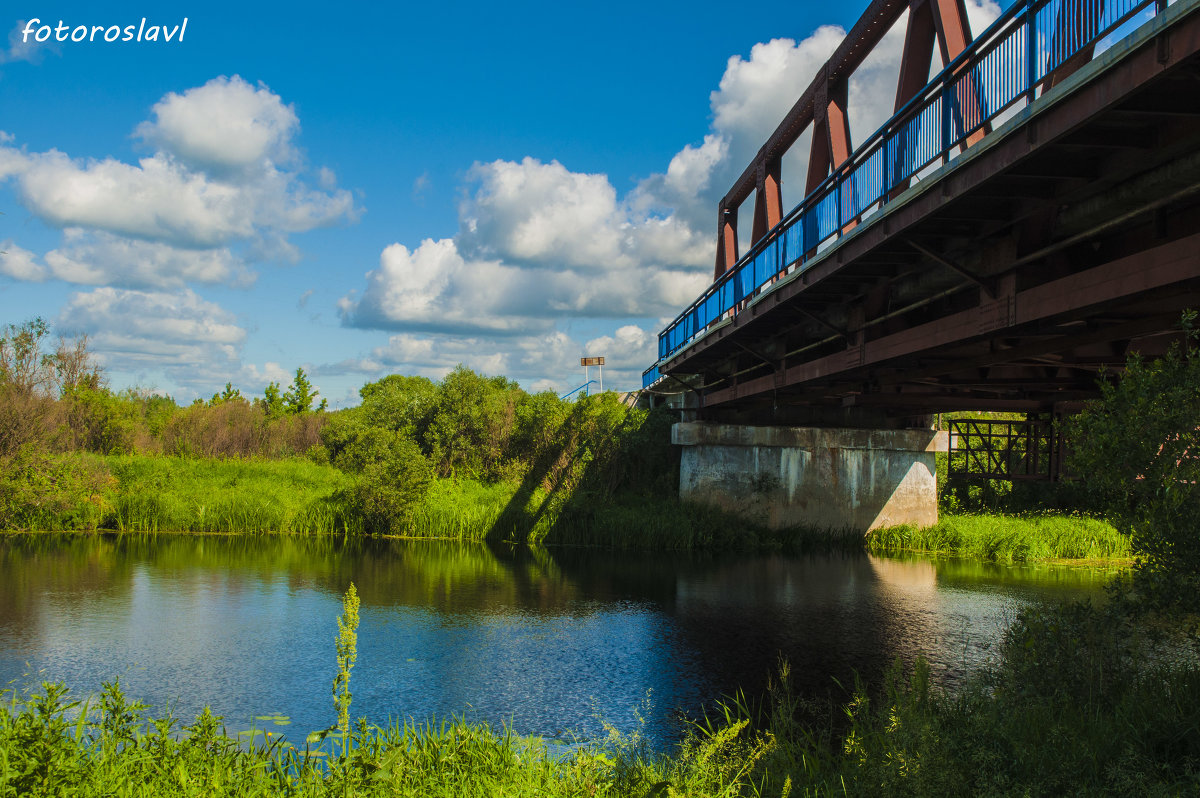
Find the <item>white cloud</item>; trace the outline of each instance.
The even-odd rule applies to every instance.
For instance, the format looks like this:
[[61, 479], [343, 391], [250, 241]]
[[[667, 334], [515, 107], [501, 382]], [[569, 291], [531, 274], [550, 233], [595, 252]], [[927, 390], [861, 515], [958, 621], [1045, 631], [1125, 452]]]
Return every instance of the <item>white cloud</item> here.
[[589, 356], [604, 356], [607, 363], [627, 367], [631, 364], [639, 364], [643, 367], [655, 359], [656, 335], [635, 325], [623, 325], [610, 336], [602, 336], [589, 340], [584, 347], [585, 354]]
[[136, 131], [137, 135], [195, 168], [216, 173], [261, 169], [270, 165], [289, 161], [295, 156], [291, 140], [300, 125], [292, 105], [286, 105], [261, 82], [256, 89], [239, 76], [217, 77], [202, 86], [190, 89], [181, 94], [171, 92], [153, 106], [154, 121], [141, 122]]
[[452, 239], [426, 240], [415, 250], [393, 243], [381, 253], [379, 268], [368, 273], [365, 293], [343, 297], [339, 306], [344, 322], [355, 327], [464, 334], [519, 335], [550, 330], [555, 319], [571, 317], [643, 316], [667, 313], [702, 289], [705, 278], [691, 272], [648, 268], [644, 272], [616, 269], [610, 274], [596, 274], [569, 269], [556, 270], [527, 269], [494, 260], [469, 260], [463, 257]]
[[[375, 380], [389, 373], [416, 374], [439, 380], [460, 363], [484, 375], [502, 375], [518, 380], [529, 391], [551, 390], [562, 393], [583, 383], [583, 372], [579, 364], [579, 356], [603, 355], [606, 359], [604, 370], [605, 387], [611, 390], [631, 390], [640, 386], [641, 372], [651, 360], [656, 338], [654, 333], [634, 325], [622, 325], [611, 334], [593, 338], [583, 343], [558, 330], [547, 334], [505, 337], [402, 333], [390, 336], [386, 345], [374, 349], [369, 357], [322, 366], [314, 370], [315, 374], [330, 375], [360, 374]], [[591, 378], [599, 375], [593, 368]]]
[[270, 360], [261, 366], [241, 360], [247, 333], [232, 313], [188, 289], [176, 291], [145, 291], [105, 287], [72, 294], [54, 324], [62, 334], [87, 333], [90, 348], [108, 371], [141, 384], [158, 384], [164, 379], [178, 388], [175, 398], [185, 400], [198, 396], [207, 397], [229, 381], [249, 395], [260, 393], [269, 381], [289, 385], [294, 374]]
[[326, 168], [316, 172], [317, 189], [306, 181], [293, 139], [299, 124], [293, 109], [262, 85], [255, 88], [236, 76], [216, 78], [197, 88], [164, 97], [153, 109], [155, 119], [138, 126], [137, 134], [160, 149], [132, 164], [113, 157], [80, 160], [57, 150], [29, 152], [12, 144], [11, 136], [0, 137], [0, 179], [14, 182], [20, 202], [45, 223], [65, 229], [63, 246], [44, 257], [57, 278], [87, 284], [111, 283], [141, 287], [168, 287], [190, 282], [246, 285], [253, 281], [246, 261], [268, 259], [295, 261], [300, 256], [288, 235], [358, 218], [350, 192], [336, 188], [334, 174]]
[[91, 233], [79, 228], [68, 228], [64, 233], [63, 247], [47, 252], [44, 259], [55, 278], [80, 284], [162, 288], [181, 287], [188, 283], [224, 284], [243, 286], [251, 284], [255, 277], [228, 247], [196, 250], [178, 248], [165, 244], [126, 238], [102, 232]]
[[21, 248], [10, 239], [0, 243], [0, 274], [17, 280], [37, 282], [44, 281], [47, 277], [47, 269], [37, 262], [37, 257], [32, 251]]
[[552, 267], [565, 266], [600, 269], [607, 265], [621, 269], [629, 265], [629, 255], [622, 251], [621, 218], [618, 212], [616, 192], [606, 176], [570, 172], [557, 161], [547, 164], [527, 157], [519, 163], [504, 161], [474, 165], [468, 176], [478, 187], [470, 200], [461, 208], [459, 245], [467, 256], [500, 259], [526, 265]]
[[173, 293], [140, 291], [103, 287], [92, 291], [73, 293], [58, 317], [57, 326], [63, 331], [87, 333], [98, 356], [111, 368], [122, 371], [134, 371], [147, 368], [161, 369], [178, 377], [183, 373], [216, 365], [236, 364], [246, 334], [229, 312], [188, 290]]
[[19, 61], [26, 61], [34, 64], [39, 63], [47, 51], [58, 52], [58, 48], [52, 44], [36, 42], [33, 34], [26, 36], [25, 31], [28, 20], [20, 19], [8, 36], [8, 50], [0, 49], [0, 64]]
[[490, 337], [426, 336], [404, 333], [391, 336], [387, 344], [372, 351], [371, 360], [387, 371], [427, 376], [439, 380], [459, 364], [489, 376], [501, 375], [526, 382], [562, 376], [557, 385], [565, 385], [573, 374], [571, 363], [578, 364], [579, 344], [560, 331], [538, 336], [525, 336], [498, 340]]
[[12, 147], [0, 148], [0, 177], [15, 179], [22, 204], [51, 226], [88, 228], [133, 238], [193, 248], [217, 247], [254, 238], [260, 232], [300, 232], [354, 218], [353, 201], [346, 190], [329, 193], [308, 189], [291, 174], [268, 167], [253, 181], [245, 184], [217, 179], [190, 169], [162, 151], [133, 165], [110, 158], [84, 161], [70, 158], [59, 150], [29, 154]]

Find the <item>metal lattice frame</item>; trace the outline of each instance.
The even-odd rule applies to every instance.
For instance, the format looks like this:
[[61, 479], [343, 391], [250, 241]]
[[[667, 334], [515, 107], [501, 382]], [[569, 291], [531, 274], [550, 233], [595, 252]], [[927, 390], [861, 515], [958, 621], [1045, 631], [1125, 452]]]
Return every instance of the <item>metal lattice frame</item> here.
[[1063, 441], [1057, 425], [1049, 418], [1031, 418], [1024, 420], [957, 419], [949, 422], [950, 440], [948, 475], [959, 479], [1016, 481], [1025, 480], [1059, 480], [1063, 471]]

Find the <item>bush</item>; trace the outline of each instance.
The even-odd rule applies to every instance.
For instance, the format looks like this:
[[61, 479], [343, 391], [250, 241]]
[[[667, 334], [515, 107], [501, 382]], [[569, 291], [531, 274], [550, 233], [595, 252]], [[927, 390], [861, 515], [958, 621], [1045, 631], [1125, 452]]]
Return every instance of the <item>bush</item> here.
[[1130, 532], [1133, 551], [1139, 559], [1136, 576], [1139, 590], [1154, 600], [1190, 612], [1200, 610], [1200, 474], [1200, 360], [1195, 345], [1196, 333], [1190, 327], [1195, 314], [1186, 314], [1184, 346], [1172, 345], [1164, 357], [1150, 361], [1131, 355], [1119, 380], [1101, 383], [1101, 398], [1071, 420], [1068, 430], [1073, 447], [1069, 462], [1075, 473], [1088, 474], [1084, 488], [1120, 529]]
[[350, 493], [353, 509], [362, 516], [364, 531], [374, 534], [402, 534], [415, 509], [427, 494], [433, 478], [433, 469], [414, 442], [393, 432], [394, 440], [383, 457], [367, 463], [358, 474], [356, 482]]
[[95, 530], [110, 502], [116, 482], [102, 461], [96, 458], [51, 454], [36, 446], [30, 444], [9, 457], [0, 456], [0, 529]]

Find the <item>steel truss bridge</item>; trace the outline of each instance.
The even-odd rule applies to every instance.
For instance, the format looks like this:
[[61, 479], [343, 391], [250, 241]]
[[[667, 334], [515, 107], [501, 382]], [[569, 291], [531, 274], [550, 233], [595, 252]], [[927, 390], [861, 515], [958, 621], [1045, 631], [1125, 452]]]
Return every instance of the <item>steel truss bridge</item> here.
[[[861, 423], [955, 410], [1060, 412], [1095, 394], [1098, 371], [1121, 365], [1131, 350], [1153, 353], [1164, 348], [1184, 309], [1200, 304], [1200, 0], [1020, 0], [973, 38], [961, 0], [875, 0], [719, 204], [714, 283], [659, 334], [659, 360], [643, 375], [646, 389], [684, 393], [703, 419], [751, 423], [842, 423], [855, 412]], [[852, 151], [847, 109], [849, 77], [906, 10], [908, 17], [893, 117]], [[788, 213], [782, 211], [781, 158], [807, 129], [812, 129], [805, 198]], [[738, 247], [738, 212], [753, 193], [753, 233], [744, 253]], [[935, 44], [946, 66], [928, 82]]]

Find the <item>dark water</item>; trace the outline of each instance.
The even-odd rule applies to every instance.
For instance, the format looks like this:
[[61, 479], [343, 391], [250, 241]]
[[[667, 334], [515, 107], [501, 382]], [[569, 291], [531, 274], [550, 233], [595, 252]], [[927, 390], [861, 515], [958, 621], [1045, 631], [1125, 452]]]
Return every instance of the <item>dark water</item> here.
[[397, 541], [338, 542], [308, 538], [128, 536], [0, 537], [0, 684], [61, 679], [83, 694], [118, 676], [127, 693], [190, 720], [207, 703], [235, 730], [250, 727], [255, 716], [286, 714], [293, 724], [272, 728], [294, 739], [333, 723], [334, 640], [342, 593], [353, 580], [363, 600], [352, 712], [373, 722], [461, 714], [552, 738], [597, 734], [599, 716], [627, 732], [642, 714], [650, 737], [663, 742], [676, 732], [679, 711], [695, 714], [708, 700], [741, 686], [751, 693], [762, 687], [781, 653], [793, 663], [793, 681], [806, 693], [841, 695], [834, 678], [849, 685], [855, 671], [872, 680], [893, 660], [927, 656], [939, 683], [952, 686], [992, 656], [1001, 630], [1020, 607], [1098, 593], [1107, 576], [1089, 570], [835, 556], [622, 554], [590, 549], [532, 550], [483, 545]]

